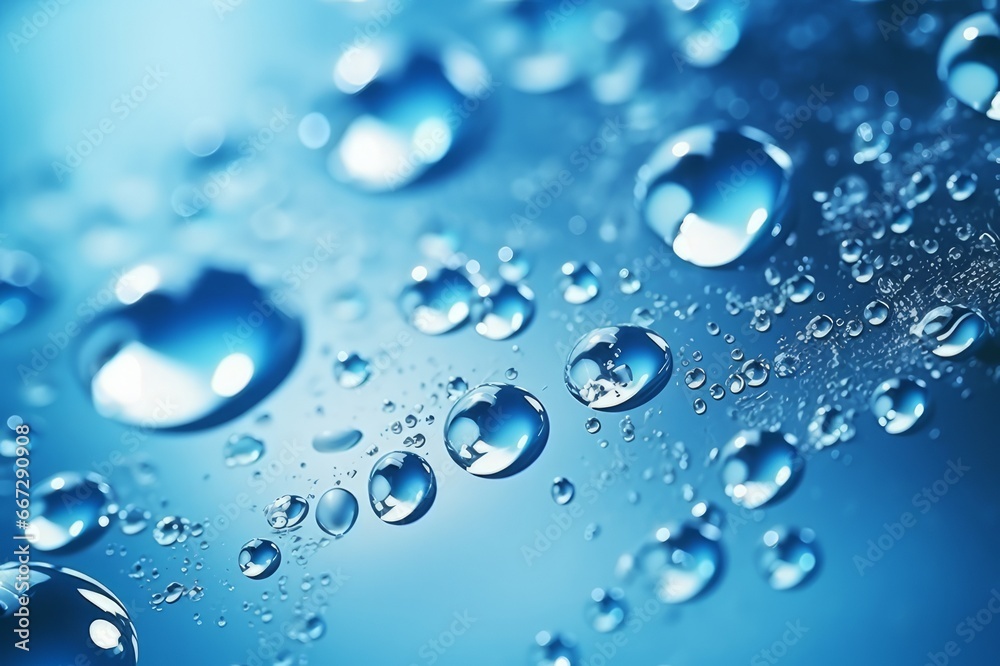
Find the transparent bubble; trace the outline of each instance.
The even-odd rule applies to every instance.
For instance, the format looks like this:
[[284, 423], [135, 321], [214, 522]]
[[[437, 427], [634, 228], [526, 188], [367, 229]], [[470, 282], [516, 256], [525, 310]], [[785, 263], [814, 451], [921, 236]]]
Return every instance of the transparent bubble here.
[[462, 325], [468, 320], [476, 294], [474, 287], [464, 272], [453, 269], [444, 268], [433, 274], [429, 274], [425, 271], [414, 271], [414, 282], [403, 289], [398, 300], [399, 308], [408, 322], [419, 331], [428, 335], [439, 335], [453, 330]]
[[571, 481], [563, 477], [557, 477], [553, 482], [551, 490], [551, 494], [553, 499], [557, 504], [562, 505], [568, 504], [572, 500], [575, 493], [575, 488]]
[[948, 32], [941, 44], [938, 56], [938, 76], [958, 100], [994, 120], [1000, 119], [1000, 24], [991, 12], [978, 12], [960, 21]]
[[264, 441], [248, 435], [234, 435], [229, 438], [224, 446], [223, 453], [226, 467], [244, 466], [252, 464], [261, 458], [265, 449]]
[[456, 463], [471, 474], [486, 477], [506, 477], [522, 471], [540, 455], [548, 439], [549, 423], [544, 407], [533, 395], [521, 388], [507, 384], [487, 383], [474, 388], [456, 402], [445, 421], [445, 443], [449, 454]]
[[526, 285], [503, 282], [497, 285], [491, 285], [487, 291], [480, 289], [480, 294], [483, 298], [480, 319], [475, 328], [481, 336], [494, 340], [502, 340], [510, 338], [522, 331], [532, 320], [535, 310], [535, 295]]
[[[19, 576], [17, 562], [0, 565], [0, 630], [6, 638], [0, 642], [0, 661], [6, 664], [113, 664], [119, 666], [134, 666], [138, 660], [138, 642], [135, 628], [124, 605], [111, 591], [95, 580], [79, 572], [42, 563], [27, 563], [28, 576]], [[30, 611], [30, 654], [16, 648], [14, 638], [20, 619], [15, 613], [20, 606], [19, 597], [27, 597]]]
[[678, 527], [664, 527], [657, 530], [655, 539], [641, 547], [635, 558], [636, 566], [652, 584], [655, 595], [662, 602], [671, 604], [684, 603], [708, 591], [717, 579], [723, 568], [723, 552], [716, 538], [717, 528], [708, 524], [688, 522]]
[[910, 329], [912, 333], [927, 343], [934, 355], [944, 358], [962, 359], [975, 354], [990, 337], [990, 327], [980, 313], [960, 305], [942, 305], [932, 309], [916, 324]]
[[370, 503], [377, 516], [386, 523], [402, 525], [414, 522], [424, 515], [433, 503], [436, 493], [436, 483], [433, 471], [426, 461], [415, 453], [398, 451], [386, 454], [377, 461], [369, 476], [368, 487]]
[[820, 560], [818, 547], [815, 543], [815, 536], [812, 530], [781, 527], [776, 527], [767, 531], [763, 537], [763, 545], [758, 558], [758, 568], [770, 586], [776, 590], [789, 590], [803, 585], [815, 575], [819, 567]]
[[778, 432], [769, 432], [758, 430], [742, 430], [723, 447], [721, 476], [725, 492], [736, 505], [749, 509], [755, 509], [782, 499], [795, 488], [801, 479], [804, 468], [804, 463], [791, 437]]
[[600, 290], [600, 280], [601, 270], [597, 265], [591, 262], [582, 263], [568, 262], [561, 267], [560, 289], [566, 302], [577, 305], [587, 303], [597, 296]]
[[670, 245], [677, 256], [697, 266], [714, 267], [732, 263], [754, 250], [763, 248], [769, 239], [780, 234], [781, 220], [786, 211], [792, 166], [791, 158], [775, 145], [770, 137], [753, 128], [723, 129], [710, 126], [697, 126], [684, 131], [663, 143], [640, 170], [635, 195], [647, 224]]
[[145, 264], [120, 277], [116, 287], [119, 308], [97, 317], [86, 329], [78, 358], [79, 373], [99, 414], [142, 428], [190, 430], [219, 425], [247, 411], [265, 397], [288, 375], [298, 358], [302, 342], [301, 322], [283, 313], [268, 296], [244, 275], [211, 269], [190, 273], [182, 279]]
[[595, 329], [581, 338], [571, 351], [566, 363], [564, 377], [567, 388], [575, 398], [592, 409], [607, 411], [624, 411], [647, 402], [660, 392], [669, 380], [672, 368], [672, 356], [666, 341], [652, 330], [636, 326], [622, 325]]
[[697, 389], [702, 387], [705, 383], [707, 379], [707, 375], [703, 369], [698, 366], [687, 371], [684, 380], [689, 389]]
[[245, 576], [252, 579], [263, 579], [272, 575], [279, 567], [281, 560], [281, 555], [277, 545], [270, 541], [262, 539], [252, 539], [242, 546], [238, 558], [238, 562], [240, 569]]
[[282, 495], [276, 499], [264, 509], [265, 518], [270, 526], [276, 530], [291, 529], [300, 525], [309, 512], [309, 504], [303, 497], [296, 495]]
[[341, 387], [350, 389], [358, 387], [365, 383], [371, 375], [371, 366], [368, 360], [355, 353], [342, 352], [338, 353], [333, 368], [334, 378]]
[[338, 538], [348, 533], [355, 523], [359, 513], [359, 506], [357, 500], [352, 493], [342, 488], [332, 488], [324, 493], [316, 504], [316, 521], [320, 528], [326, 533]]
[[946, 187], [952, 199], [956, 201], [964, 201], [974, 194], [977, 188], [978, 176], [974, 173], [959, 171], [952, 174], [946, 182]]
[[874, 326], [880, 325], [886, 321], [889, 315], [889, 308], [887, 304], [878, 300], [874, 300], [867, 305], [864, 310], [864, 316], [868, 323]]
[[601, 633], [609, 633], [621, 627], [627, 615], [627, 611], [622, 590], [615, 588], [608, 590], [596, 587], [591, 594], [591, 603], [587, 604], [586, 614], [588, 621], [595, 630]]
[[32, 547], [44, 551], [58, 551], [67, 552], [81, 549], [95, 542], [104, 532], [118, 511], [114, 492], [105, 479], [93, 473], [83, 474], [64, 472], [48, 478], [32, 489], [31, 514], [26, 533], [33, 536]]
[[873, 392], [870, 401], [870, 407], [880, 426], [889, 434], [903, 434], [913, 429], [924, 420], [930, 405], [930, 396], [925, 382], [919, 378], [909, 377], [889, 379], [880, 383]]

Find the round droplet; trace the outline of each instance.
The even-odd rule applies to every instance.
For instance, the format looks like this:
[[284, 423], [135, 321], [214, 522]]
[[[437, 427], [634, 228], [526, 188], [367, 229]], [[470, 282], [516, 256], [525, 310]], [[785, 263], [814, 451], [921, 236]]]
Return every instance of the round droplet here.
[[371, 367], [369, 362], [357, 354], [341, 351], [338, 355], [333, 368], [334, 378], [341, 387], [350, 389], [358, 387], [365, 383], [371, 375]]
[[302, 342], [301, 322], [285, 314], [274, 301], [244, 275], [211, 269], [168, 282], [166, 271], [144, 264], [119, 278], [115, 290], [121, 308], [97, 317], [88, 328], [81, 346], [78, 369], [99, 414], [144, 428], [188, 430], [205, 428], [229, 421], [257, 404], [287, 376], [298, 358]]
[[689, 389], [697, 389], [702, 387], [705, 383], [707, 379], [707, 375], [703, 369], [698, 366], [687, 371], [684, 380]]
[[542, 405], [534, 396], [523, 389], [509, 384], [487, 383], [473, 389], [455, 403], [445, 422], [445, 444], [452, 459], [461, 467], [473, 475], [487, 477], [506, 477], [523, 470], [539, 456], [547, 441], [549, 432], [548, 417]]
[[308, 501], [297, 495], [284, 495], [279, 497], [266, 507], [264, 511], [267, 522], [274, 530], [282, 530], [295, 528], [302, 523], [309, 511]]
[[833, 331], [834, 325], [833, 319], [827, 314], [814, 316], [806, 326], [806, 333], [816, 339], [822, 339], [826, 337]]
[[853, 425], [853, 410], [845, 410], [839, 407], [824, 405], [817, 409], [816, 413], [808, 426], [809, 438], [816, 449], [823, 448], [847, 441], [855, 435], [855, 429]]
[[870, 407], [880, 426], [889, 434], [901, 434], [909, 431], [922, 422], [929, 408], [930, 396], [925, 382], [918, 378], [906, 377], [904, 378], [893, 378], [880, 383], [873, 392], [870, 401]]
[[600, 268], [592, 262], [581, 263], [575, 262], [566, 262], [561, 269], [562, 276], [559, 282], [561, 292], [565, 301], [575, 305], [587, 303], [597, 296], [600, 290]]
[[815, 279], [811, 276], [802, 274], [798, 274], [787, 281], [786, 286], [786, 293], [789, 300], [794, 303], [804, 303], [814, 293], [815, 287]]
[[593, 434], [600, 432], [601, 426], [600, 420], [595, 417], [591, 417], [586, 420], [585, 424], [585, 428], [588, 433]]
[[850, 337], [858, 337], [863, 331], [863, 325], [861, 321], [856, 319], [851, 319], [853, 320], [848, 321], [846, 327], [847, 332]]
[[32, 318], [43, 310], [48, 298], [50, 289], [45, 279], [40, 262], [31, 254], [18, 250], [0, 250], [0, 336]]
[[267, 578], [273, 574], [279, 566], [281, 561], [281, 555], [277, 545], [270, 541], [262, 539], [252, 539], [243, 546], [238, 557], [238, 563], [244, 575], [252, 579], [262, 579]]
[[880, 325], [886, 321], [889, 315], [889, 308], [887, 304], [881, 301], [876, 300], [869, 303], [864, 310], [864, 316], [870, 325], [876, 326]]
[[860, 260], [863, 253], [863, 245], [861, 241], [857, 239], [844, 239], [840, 245], [840, 255], [842, 260], [848, 264], [853, 264]]
[[725, 388], [720, 384], [716, 383], [709, 386], [709, 395], [715, 400], [721, 400], [725, 395]]
[[264, 441], [248, 435], [233, 435], [225, 443], [223, 453], [226, 467], [244, 466], [252, 464], [261, 458], [265, 449]]
[[[483, 104], [492, 93], [494, 85], [485, 67], [470, 50], [450, 45], [434, 53], [391, 41], [376, 43], [366, 39], [366, 45], [356, 45], [344, 51], [333, 70], [336, 86], [348, 97], [341, 103], [352, 112], [352, 118], [336, 139], [327, 165], [332, 175], [361, 189], [376, 192], [395, 190], [421, 178], [434, 167], [456, 162], [469, 152], [485, 127]], [[475, 113], [466, 110], [474, 105]]]
[[363, 433], [359, 430], [351, 429], [336, 431], [323, 431], [314, 436], [312, 440], [312, 445], [315, 450], [322, 453], [348, 451], [358, 444], [363, 438]]
[[664, 603], [674, 604], [686, 602], [707, 591], [716, 580], [723, 567], [723, 553], [716, 537], [717, 528], [706, 523], [685, 523], [677, 528], [661, 528], [657, 530], [655, 540], [642, 546], [635, 557], [637, 567], [652, 582], [655, 595]]
[[621, 411], [633, 408], [647, 402], [659, 393], [669, 380], [672, 368], [672, 357], [667, 341], [651, 330], [633, 325], [624, 325], [595, 329], [581, 338], [571, 351], [566, 363], [564, 377], [566, 385], [575, 398], [592, 409], [606, 411]]
[[480, 335], [492, 340], [502, 340], [512, 337], [520, 332], [530, 323], [535, 311], [535, 294], [523, 284], [503, 283], [492, 286], [488, 291], [479, 290], [483, 297], [480, 319], [475, 328]]
[[700, 415], [704, 414], [707, 410], [707, 404], [703, 399], [699, 397], [693, 401], [693, 408], [696, 414]]
[[[138, 662], [138, 642], [135, 628], [123, 603], [107, 588], [92, 578], [73, 570], [40, 563], [21, 564], [10, 562], [0, 566], [0, 630], [5, 638], [0, 643], [0, 662], [7, 664], [79, 664], [133, 666]], [[30, 611], [28, 653], [16, 646], [16, 630], [25, 628], [21, 616], [14, 614], [22, 607]], [[29, 600], [24, 607], [20, 602], [23, 596]]]
[[696, 126], [670, 138], [659, 147], [640, 170], [635, 195], [647, 224], [671, 246], [678, 257], [698, 266], [713, 267], [732, 263], [780, 233], [782, 218], [786, 212], [792, 165], [790, 157], [765, 134], [753, 128], [723, 129], [710, 126]]
[[805, 583], [814, 576], [818, 569], [820, 560], [818, 547], [815, 543], [815, 536], [812, 530], [777, 527], [766, 532], [763, 537], [763, 546], [758, 558], [758, 568], [770, 586], [776, 590], [787, 590], [795, 588]]
[[1000, 119], [1000, 24], [991, 12], [979, 12], [959, 21], [944, 38], [938, 56], [938, 76], [958, 100], [994, 120]]
[[[976, 174], [970, 172], [958, 171], [951, 175], [946, 182], [946, 186], [949, 193], [953, 200], [958, 201], [964, 201], [970, 197], [976, 191], [978, 178]], [[997, 104], [1000, 105], [1000, 100]]]
[[568, 637], [553, 635], [546, 631], [542, 631], [537, 634], [535, 638], [536, 645], [532, 652], [531, 661], [532, 666], [580, 666], [575, 641]]
[[343, 536], [352, 528], [356, 521], [359, 513], [359, 506], [357, 500], [352, 493], [342, 488], [332, 488], [324, 493], [316, 504], [316, 521], [320, 528], [326, 533], [338, 538]]
[[153, 531], [153, 536], [156, 543], [162, 546], [171, 546], [177, 543], [183, 543], [188, 538], [190, 530], [190, 522], [185, 518], [174, 516], [166, 516], [158, 521]]
[[551, 494], [553, 499], [557, 504], [562, 505], [568, 504], [572, 499], [575, 493], [575, 488], [571, 481], [562, 477], [557, 477], [553, 482], [551, 490]]
[[749, 509], [755, 509], [783, 498], [800, 482], [805, 462], [799, 454], [792, 438], [779, 432], [769, 432], [758, 430], [743, 430], [731, 439], [722, 450], [722, 466], [721, 475], [725, 492], [736, 505]]
[[960, 359], [973, 355], [986, 342], [990, 334], [990, 327], [980, 313], [960, 305], [943, 305], [932, 309], [911, 329], [912, 333], [926, 342], [934, 355], [944, 358]]
[[432, 275], [423, 270], [415, 270], [413, 276], [415, 281], [403, 289], [398, 301], [399, 307], [407, 321], [420, 332], [429, 335], [438, 335], [449, 332], [462, 325], [468, 320], [476, 293], [474, 287], [463, 271], [445, 268]]
[[30, 510], [31, 514], [26, 533], [33, 535], [31, 546], [39, 550], [68, 552], [86, 547], [96, 541], [110, 524], [111, 519], [118, 511], [114, 493], [104, 478], [92, 473], [84, 475], [73, 472], [64, 472], [48, 478], [32, 489]]
[[619, 281], [618, 286], [620, 292], [626, 295], [631, 295], [637, 293], [641, 288], [641, 281], [626, 268], [622, 268], [619, 272]]
[[436, 493], [436, 483], [433, 471], [424, 459], [412, 452], [399, 451], [386, 454], [377, 461], [370, 474], [368, 485], [370, 503], [377, 516], [386, 523], [402, 525], [414, 522], [425, 514], [433, 503]]
[[609, 590], [597, 588], [591, 592], [591, 602], [587, 607], [586, 615], [588, 620], [593, 628], [600, 633], [609, 633], [621, 627], [625, 619], [627, 613], [622, 590], [616, 588]]
[[758, 359], [750, 359], [744, 363], [739, 373], [745, 378], [748, 385], [754, 388], [761, 386], [766, 383], [769, 377], [769, 368], [765, 361]]
[[468, 391], [469, 387], [467, 381], [460, 377], [454, 377], [449, 380], [446, 388], [449, 400], [454, 401], [458, 399]]

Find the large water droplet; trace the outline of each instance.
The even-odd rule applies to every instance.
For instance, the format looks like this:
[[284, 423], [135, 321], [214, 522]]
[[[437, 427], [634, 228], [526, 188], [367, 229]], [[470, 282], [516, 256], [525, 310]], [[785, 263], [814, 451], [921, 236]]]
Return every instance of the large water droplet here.
[[901, 434], [909, 431], [922, 422], [929, 408], [930, 398], [926, 384], [922, 379], [911, 377], [893, 378], [882, 382], [873, 391], [870, 401], [870, 407], [879, 424], [888, 434]]
[[707, 591], [716, 579], [723, 566], [723, 552], [715, 536], [718, 528], [707, 524], [697, 524], [690, 522], [675, 528], [660, 528], [656, 533], [656, 539], [640, 548], [636, 557], [637, 566], [652, 582], [656, 596], [663, 602], [673, 604], [686, 602]]
[[[61, 664], [80, 664], [134, 666], [138, 660], [138, 643], [135, 628], [124, 605], [111, 591], [95, 580], [73, 570], [40, 563], [26, 564], [27, 576], [19, 575], [18, 563], [10, 562], [0, 566], [0, 632], [6, 637], [0, 643], [0, 662], [7, 664], [29, 663], [50, 665]], [[21, 618], [14, 614], [20, 606], [19, 597], [27, 597], [30, 614], [30, 654], [15, 647], [15, 629], [19, 629]]]
[[731, 439], [722, 450], [722, 468], [721, 475], [725, 492], [736, 505], [750, 509], [755, 509], [780, 499], [787, 495], [800, 481], [804, 467], [804, 461], [799, 454], [792, 438], [779, 432], [769, 432], [758, 430], [743, 430]]
[[73, 472], [63, 472], [47, 479], [32, 489], [31, 517], [26, 532], [33, 535], [32, 547], [44, 551], [70, 551], [86, 547], [98, 539], [118, 511], [113, 490], [103, 478], [93, 473], [83, 475]]
[[433, 503], [436, 493], [436, 483], [433, 471], [426, 461], [414, 453], [398, 451], [386, 454], [377, 461], [370, 474], [368, 486], [370, 503], [377, 516], [385, 522], [393, 524], [407, 524], [415, 521], [424, 515]]
[[480, 289], [480, 294], [483, 298], [480, 320], [476, 325], [476, 331], [484, 337], [494, 340], [502, 340], [514, 336], [527, 326], [535, 312], [535, 298], [533, 292], [523, 284], [513, 284], [504, 282], [497, 285], [492, 285], [485, 289]]
[[815, 536], [812, 530], [777, 527], [765, 532], [763, 539], [763, 547], [758, 560], [758, 567], [770, 586], [776, 590], [788, 590], [799, 586], [808, 581], [816, 572], [819, 566], [819, 550], [814, 542]]
[[253, 579], [263, 579], [272, 575], [277, 569], [281, 561], [281, 555], [277, 545], [270, 541], [262, 539], [252, 539], [243, 546], [238, 557], [239, 566], [244, 575]]
[[585, 335], [577, 342], [567, 358], [564, 375], [566, 385], [575, 398], [592, 409], [606, 411], [621, 411], [633, 408], [647, 402], [659, 393], [669, 380], [672, 368], [672, 356], [667, 342], [652, 330], [632, 325], [598, 328]]
[[482, 104], [492, 93], [493, 84], [488, 72], [471, 50], [449, 45], [435, 54], [386, 41], [345, 50], [335, 67], [334, 78], [338, 88], [349, 96], [347, 105], [354, 115], [336, 141], [328, 163], [329, 170], [337, 178], [365, 190], [377, 192], [397, 189], [415, 181], [434, 167], [460, 159], [474, 144], [484, 126]]
[[428, 335], [439, 335], [450, 331], [464, 324], [468, 319], [476, 294], [474, 287], [464, 272], [454, 269], [444, 268], [435, 273], [429, 275], [426, 270], [415, 270], [413, 274], [415, 282], [404, 288], [399, 298], [399, 306], [404, 316], [411, 325], [419, 331]]
[[449, 454], [458, 465], [472, 474], [485, 477], [506, 477], [523, 470], [539, 456], [548, 439], [549, 427], [548, 417], [541, 403], [531, 394], [521, 388], [507, 384], [487, 383], [474, 388], [456, 402], [445, 421], [445, 441]]
[[301, 524], [309, 512], [308, 502], [299, 495], [284, 495], [279, 497], [266, 507], [264, 511], [266, 520], [271, 527], [276, 530], [292, 529]]
[[320, 528], [325, 532], [337, 538], [344, 536], [354, 525], [360, 512], [357, 500], [352, 493], [342, 488], [332, 488], [322, 495], [316, 505], [316, 521]]
[[989, 325], [980, 313], [960, 305], [942, 305], [932, 309], [916, 324], [911, 329], [911, 333], [928, 343], [932, 353], [939, 357], [957, 359], [971, 356], [980, 348], [989, 337]]
[[938, 56], [938, 76], [958, 100], [994, 120], [1000, 119], [1000, 25], [994, 15], [988, 12], [979, 12], [960, 21], [951, 29], [942, 42]]
[[753, 128], [725, 129], [709, 126], [696, 126], [670, 138], [659, 147], [640, 170], [635, 195], [648, 225], [668, 243], [679, 257], [695, 265], [707, 267], [721, 266], [735, 261], [780, 233], [782, 218], [786, 211], [792, 164], [790, 157], [765, 134]]
[[298, 358], [302, 339], [301, 323], [282, 312], [271, 299], [243, 275], [210, 269], [167, 286], [159, 269], [143, 265], [120, 278], [116, 292], [123, 307], [96, 319], [88, 329], [79, 358], [79, 371], [95, 406], [102, 415], [145, 428], [200, 429], [226, 422], [253, 407], [285, 378]]

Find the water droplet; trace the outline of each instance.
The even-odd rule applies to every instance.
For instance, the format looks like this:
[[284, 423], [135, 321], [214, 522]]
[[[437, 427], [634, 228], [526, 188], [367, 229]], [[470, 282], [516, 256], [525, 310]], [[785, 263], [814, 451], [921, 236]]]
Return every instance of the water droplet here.
[[247, 435], [233, 435], [227, 440], [223, 451], [226, 467], [244, 466], [252, 464], [261, 458], [264, 452], [265, 446], [262, 440]]
[[424, 515], [433, 503], [436, 493], [436, 483], [433, 471], [427, 462], [419, 456], [410, 452], [398, 451], [388, 453], [378, 460], [370, 473], [368, 485], [370, 503], [377, 516], [386, 523], [402, 525], [414, 522]]
[[750, 359], [743, 364], [740, 373], [746, 380], [747, 384], [751, 387], [755, 388], [761, 386], [766, 383], [769, 377], [769, 368], [765, 361], [758, 359]]
[[840, 255], [842, 260], [846, 263], [851, 264], [855, 263], [861, 258], [863, 251], [863, 245], [860, 240], [854, 239], [844, 239], [840, 245]]
[[693, 408], [696, 414], [700, 415], [704, 414], [707, 410], [707, 403], [703, 399], [699, 397], [693, 401]]
[[823, 314], [813, 317], [806, 326], [806, 333], [816, 339], [822, 339], [828, 336], [832, 331], [834, 327], [833, 319], [828, 315]]
[[882, 382], [873, 391], [870, 401], [870, 407], [880, 426], [889, 434], [901, 434], [909, 431], [922, 422], [928, 410], [930, 397], [925, 382], [918, 378], [908, 377], [906, 378], [893, 378]]
[[989, 337], [990, 328], [983, 316], [977, 312], [960, 305], [942, 305], [932, 309], [916, 324], [911, 329], [911, 333], [925, 341], [934, 355], [944, 358], [960, 359], [970, 356], [976, 352]]
[[286, 632], [289, 638], [303, 644], [311, 643], [323, 637], [326, 632], [326, 624], [324, 619], [320, 616], [314, 613], [307, 613], [293, 622]]
[[369, 362], [357, 354], [340, 351], [333, 367], [334, 378], [341, 387], [349, 389], [359, 387], [367, 381], [371, 374], [371, 367]]
[[863, 325], [861, 321], [856, 319], [851, 319], [853, 320], [848, 321], [846, 327], [847, 334], [851, 337], [858, 337], [863, 331]]
[[936, 190], [937, 184], [937, 180], [931, 167], [927, 166], [912, 174], [910, 178], [900, 190], [900, 195], [906, 207], [911, 209], [922, 203], [926, 202]]
[[473, 103], [477, 107], [492, 94], [492, 83], [485, 68], [472, 51], [450, 45], [436, 53], [387, 40], [346, 49], [334, 68], [334, 79], [338, 88], [347, 95], [345, 106], [353, 111], [353, 117], [335, 141], [328, 163], [331, 175], [364, 190], [378, 192], [394, 190], [416, 181], [437, 165], [454, 162], [467, 154], [484, 127], [482, 110], [472, 113], [465, 110]]
[[31, 254], [18, 250], [0, 250], [0, 335], [15, 328], [41, 311], [46, 303], [49, 289], [44, 278], [40, 262]]
[[710, 386], [709, 391], [709, 395], [715, 400], [721, 400], [725, 395], [725, 390], [720, 384], [716, 383]]
[[883, 154], [890, 144], [890, 135], [883, 132], [881, 123], [875, 122], [863, 122], [858, 126], [852, 139], [852, 148], [855, 152], [854, 157], [855, 164], [861, 164], [875, 160]]
[[789, 279], [786, 283], [786, 294], [789, 300], [794, 303], [803, 303], [811, 297], [815, 289], [815, 279], [811, 276], [802, 274], [798, 274]]
[[433, 274], [428, 274], [424, 271], [414, 270], [414, 282], [404, 288], [398, 300], [399, 308], [409, 323], [420, 332], [429, 335], [439, 335], [453, 330], [462, 325], [468, 320], [476, 293], [472, 284], [465, 273], [454, 269], [444, 268]]
[[119, 278], [115, 292], [123, 307], [98, 317], [88, 328], [80, 349], [78, 369], [99, 414], [142, 428], [201, 429], [231, 420], [257, 404], [287, 376], [298, 357], [302, 341], [302, 324], [282, 312], [267, 294], [241, 274], [210, 269], [189, 274], [167, 286], [169, 274], [144, 264]]
[[252, 579], [263, 579], [272, 575], [277, 569], [281, 561], [281, 555], [277, 545], [270, 541], [256, 538], [245, 543], [238, 556], [238, 563], [244, 575]]
[[745, 388], [746, 384], [745, 380], [742, 375], [737, 373], [729, 376], [728, 384], [730, 393], [735, 394], [741, 394]]
[[71, 569], [39, 563], [20, 565], [27, 568], [27, 575], [19, 575], [17, 562], [0, 565], [0, 631], [9, 638], [15, 635], [20, 619], [14, 613], [19, 606], [18, 598], [24, 596], [30, 599], [30, 656], [16, 647], [13, 638], [0, 642], [0, 661], [9, 664], [23, 663], [46, 664], [116, 664], [120, 666], [134, 666], [138, 659], [138, 642], [135, 629], [124, 604], [107, 588], [95, 580]]
[[562, 477], [557, 477], [553, 482], [551, 490], [551, 494], [553, 499], [557, 504], [562, 505], [568, 504], [572, 499], [575, 493], [575, 488], [571, 481]]
[[867, 305], [864, 310], [864, 316], [868, 323], [874, 326], [880, 325], [886, 321], [889, 315], [889, 308], [887, 304], [878, 300], [874, 300]]
[[513, 284], [504, 282], [499, 285], [492, 285], [488, 291], [480, 290], [480, 294], [483, 298], [480, 321], [475, 326], [477, 333], [491, 340], [504, 340], [517, 334], [529, 324], [535, 312], [535, 297], [533, 292], [523, 284]]
[[541, 403], [531, 394], [521, 388], [506, 384], [488, 383], [476, 387], [456, 402], [445, 421], [445, 442], [448, 452], [456, 463], [471, 474], [486, 477], [503, 477], [512, 475], [524, 469], [534, 461], [545, 447], [549, 432], [548, 417]]
[[501, 262], [498, 268], [498, 272], [503, 279], [511, 283], [517, 283], [524, 279], [530, 272], [531, 265], [527, 257], [523, 252], [514, 250], [509, 247], [505, 246], [498, 251], [498, 257]]
[[601, 273], [600, 268], [595, 264], [591, 262], [580, 263], [576, 262], [568, 262], [563, 264], [561, 270], [562, 276], [559, 283], [564, 300], [569, 303], [577, 305], [589, 302], [598, 295], [600, 288], [599, 280]]
[[343, 452], [351, 449], [359, 443], [363, 438], [363, 434], [360, 430], [352, 429], [346, 429], [338, 431], [323, 431], [314, 436], [312, 440], [312, 445], [315, 451], [323, 453], [334, 452]]
[[755, 509], [784, 498], [799, 482], [804, 468], [804, 461], [799, 454], [792, 438], [781, 433], [756, 430], [742, 430], [724, 446], [722, 453], [722, 470], [721, 474], [725, 492], [736, 505], [749, 509]]
[[938, 56], [938, 76], [958, 100], [994, 120], [1000, 119], [1000, 67], [997, 62], [1000, 51], [1000, 24], [990, 12], [978, 12], [960, 21], [948, 32], [942, 43]]
[[188, 537], [190, 523], [187, 519], [171, 515], [165, 517], [158, 521], [153, 531], [153, 536], [156, 543], [162, 546], [171, 546], [176, 543], [183, 543]]
[[536, 645], [532, 653], [531, 660], [532, 666], [579, 666], [578, 657], [575, 641], [568, 637], [557, 635], [553, 635], [546, 631], [540, 631], [535, 638]]
[[850, 440], [855, 435], [855, 429], [853, 425], [854, 410], [845, 410], [840, 407], [824, 405], [818, 408], [813, 418], [808, 425], [808, 431], [810, 440], [817, 449], [826, 447]]
[[454, 401], [458, 399], [467, 392], [469, 387], [467, 381], [460, 377], [452, 377], [449, 381], [446, 387], [449, 400]]
[[912, 226], [914, 218], [912, 212], [904, 209], [900, 212], [890, 224], [890, 228], [894, 233], [901, 234], [906, 233]]
[[564, 375], [567, 387], [575, 398], [592, 409], [607, 411], [623, 411], [643, 404], [659, 393], [669, 380], [672, 367], [672, 356], [666, 341], [652, 330], [635, 326], [626, 325], [595, 329], [581, 338], [571, 351], [567, 360]]
[[978, 178], [976, 174], [962, 171], [959, 171], [952, 174], [947, 180], [946, 185], [948, 191], [953, 200], [958, 201], [964, 201], [974, 194], [977, 187]]
[[264, 509], [265, 518], [270, 526], [275, 530], [292, 529], [301, 524], [309, 512], [308, 502], [299, 495], [283, 495], [276, 499]]
[[601, 633], [610, 633], [621, 627], [625, 619], [627, 613], [622, 590], [616, 588], [608, 590], [597, 588], [591, 592], [591, 603], [587, 605], [586, 615], [589, 622], [594, 629]]
[[357, 500], [352, 493], [342, 488], [332, 488], [324, 493], [316, 504], [316, 520], [318, 525], [323, 531], [332, 536], [339, 538], [348, 533], [355, 523], [359, 513], [359, 506]]
[[626, 295], [631, 295], [637, 293], [641, 288], [641, 281], [625, 267], [619, 270], [619, 291]]
[[591, 417], [586, 420], [585, 424], [585, 428], [587, 432], [591, 434], [595, 434], [599, 432], [601, 428], [601, 424], [600, 420], [595, 417]]
[[686, 385], [691, 389], [697, 389], [702, 387], [705, 383], [707, 379], [707, 375], [703, 369], [698, 366], [687, 371], [684, 380]]
[[127, 535], [134, 535], [143, 531], [146, 527], [151, 517], [151, 513], [133, 504], [128, 504], [118, 512], [119, 525], [122, 532]]
[[812, 530], [776, 527], [767, 531], [763, 537], [763, 545], [758, 560], [758, 568], [770, 586], [776, 590], [787, 590], [795, 588], [805, 583], [814, 576], [819, 566], [819, 550], [815, 543], [815, 536]]
[[83, 475], [73, 472], [63, 472], [47, 479], [32, 490], [31, 516], [26, 533], [33, 534], [32, 547], [44, 551], [70, 551], [82, 548], [95, 542], [100, 536], [118, 510], [113, 490], [105, 479], [93, 473]]
[[648, 225], [670, 245], [678, 257], [698, 266], [709, 267], [720, 266], [736, 261], [780, 232], [780, 222], [786, 210], [792, 166], [791, 158], [773, 143], [772, 139], [756, 129], [745, 127], [736, 130], [697, 125], [663, 142], [640, 170], [635, 195]]
[[656, 596], [664, 603], [674, 604], [686, 602], [707, 591], [716, 580], [723, 567], [723, 553], [717, 539], [713, 538], [717, 529], [705, 523], [686, 523], [676, 528], [661, 528], [657, 530], [655, 540], [642, 546], [636, 556], [637, 567], [652, 582]]

